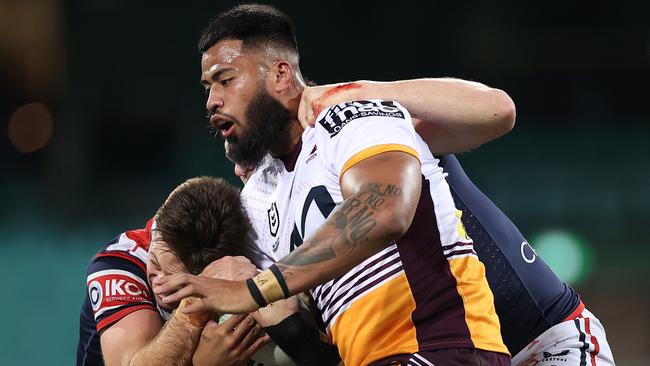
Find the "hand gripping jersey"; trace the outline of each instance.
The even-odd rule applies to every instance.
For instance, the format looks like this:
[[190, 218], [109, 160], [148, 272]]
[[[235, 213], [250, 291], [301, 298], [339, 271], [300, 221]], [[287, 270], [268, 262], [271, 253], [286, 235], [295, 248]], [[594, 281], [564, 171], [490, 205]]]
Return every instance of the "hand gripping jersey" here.
[[[338, 180], [345, 171], [362, 160], [387, 151], [401, 151], [419, 158], [422, 164], [422, 190], [415, 217], [410, 228], [403, 236], [343, 275], [311, 290], [327, 331], [338, 348], [346, 365], [365, 365], [392, 355], [454, 347], [473, 348], [504, 353], [509, 353], [502, 341], [492, 295], [486, 280], [483, 264], [479, 261], [470, 238], [466, 235], [442, 169], [414, 130], [408, 112], [395, 102], [374, 100], [347, 102], [331, 107], [320, 114], [315, 128], [306, 130], [292, 156], [282, 162], [274, 161], [259, 169], [252, 175], [242, 193], [244, 203], [257, 233], [257, 247], [273, 260], [278, 260], [300, 245], [321, 226], [337, 204], [343, 201]], [[272, 174], [282, 166], [280, 174]]]
[[147, 281], [146, 266], [150, 241], [150, 231], [153, 220], [149, 220], [145, 229], [126, 231], [109, 243], [98, 253], [94, 256], [88, 266], [86, 286], [87, 296], [82, 308], [80, 320], [80, 335], [77, 353], [77, 365], [103, 365], [99, 336], [102, 331], [134, 311], [145, 309], [159, 312], [152, 290]]

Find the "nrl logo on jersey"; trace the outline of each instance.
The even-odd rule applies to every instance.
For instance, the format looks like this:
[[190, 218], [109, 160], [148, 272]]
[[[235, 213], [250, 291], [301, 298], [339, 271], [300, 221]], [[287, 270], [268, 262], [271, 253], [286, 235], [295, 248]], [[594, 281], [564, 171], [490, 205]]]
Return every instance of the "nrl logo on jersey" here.
[[358, 101], [345, 102], [330, 108], [324, 117], [318, 122], [330, 133], [330, 137], [336, 136], [346, 124], [355, 119], [362, 117], [374, 116], [400, 118], [405, 119], [404, 114], [396, 104], [392, 101], [369, 101], [364, 100]]
[[275, 202], [273, 202], [271, 206], [267, 211], [268, 220], [270, 233], [273, 238], [277, 235], [280, 224], [279, 212], [278, 211], [277, 206]]

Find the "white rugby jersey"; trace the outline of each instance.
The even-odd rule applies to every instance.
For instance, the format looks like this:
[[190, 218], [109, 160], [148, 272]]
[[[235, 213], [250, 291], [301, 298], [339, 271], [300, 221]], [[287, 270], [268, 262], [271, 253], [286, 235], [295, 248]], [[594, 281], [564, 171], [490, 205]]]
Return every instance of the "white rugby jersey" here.
[[492, 295], [487, 284], [483, 265], [479, 262], [470, 239], [465, 232], [438, 159], [433, 157], [427, 146], [415, 132], [408, 112], [396, 102], [371, 100], [340, 103], [325, 110], [318, 116], [315, 128], [307, 128], [291, 156], [283, 160], [269, 159], [253, 173], [242, 192], [242, 200], [256, 232], [255, 248], [264, 255], [258, 257], [258, 266], [264, 268], [285, 256], [313, 234], [325, 221], [336, 205], [343, 201], [339, 181], [346, 170], [365, 159], [386, 151], [401, 151], [419, 158], [422, 169], [422, 192], [413, 223], [405, 235], [345, 274], [311, 290], [328, 332], [337, 346], [346, 365], [364, 365], [397, 354], [452, 347], [466, 347], [508, 353], [502, 341]]

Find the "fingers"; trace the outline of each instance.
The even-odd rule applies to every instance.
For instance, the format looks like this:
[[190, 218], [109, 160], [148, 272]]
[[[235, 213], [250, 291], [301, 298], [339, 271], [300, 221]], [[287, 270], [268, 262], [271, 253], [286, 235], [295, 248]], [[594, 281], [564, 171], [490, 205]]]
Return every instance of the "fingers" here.
[[209, 320], [205, 325], [201, 333], [201, 337], [207, 341], [212, 341], [212, 338], [214, 333], [216, 329], [219, 325], [218, 323], [212, 320]]
[[172, 303], [177, 302], [188, 296], [195, 296], [202, 297], [205, 295], [195, 290], [199, 287], [193, 284], [200, 280], [200, 277], [187, 274], [175, 274], [177, 275], [163, 276], [162, 278], [154, 280], [154, 291], [157, 295], [161, 296], [164, 303]]
[[185, 285], [190, 279], [188, 274], [180, 273], [182, 274], [177, 274], [159, 277], [157, 277], [154, 279], [152, 284], [158, 288], [156, 294], [161, 294], [164, 292], [168, 292], [172, 289], [177, 287], [180, 285]]
[[[171, 304], [176, 303], [187, 297], [194, 296], [201, 296], [200, 294], [196, 293], [191, 285], [187, 285], [189, 286], [184, 287], [161, 298], [162, 302], [166, 304]], [[191, 305], [187, 305], [186, 309], [191, 308]], [[188, 313], [191, 311], [184, 311], [184, 313]]]
[[249, 315], [246, 314], [236, 314], [238, 315], [233, 315], [221, 324], [229, 329], [234, 329], [240, 323]]
[[231, 340], [242, 349], [249, 347], [258, 337], [262, 332], [262, 327], [258, 324], [255, 321], [250, 315], [245, 315], [234, 315], [219, 326], [221, 326], [228, 330], [231, 334]]
[[195, 301], [190, 304], [186, 305], [182, 310], [183, 314], [187, 314], [199, 312], [210, 312], [210, 308], [208, 304], [202, 299], [196, 299]]
[[[221, 324], [211, 321], [206, 324], [201, 335], [201, 342], [208, 345], [208, 347], [220, 347], [224, 349], [226, 353], [233, 357], [232, 360], [247, 360], [262, 347], [270, 342], [270, 338], [266, 335], [262, 335], [263, 331], [260, 325], [256, 324], [248, 315], [234, 315]], [[241, 364], [237, 362], [228, 362], [228, 364]]]
[[257, 324], [253, 318], [249, 315], [247, 315], [235, 328], [233, 332], [236, 337], [236, 340], [239, 342], [246, 337], [246, 336]]
[[260, 336], [264, 334], [262, 327], [258, 324], [256, 324], [248, 331], [250, 332], [246, 333], [240, 343], [240, 350], [244, 350], [251, 346]]
[[276, 325], [278, 324], [288, 317], [299, 311], [299, 307], [296, 296], [293, 296], [288, 299], [276, 301], [262, 308], [251, 314], [259, 324], [265, 327]]
[[245, 257], [239, 256], [235, 257], [227, 256], [214, 261], [207, 266], [205, 268], [201, 274], [201, 276], [227, 280], [234, 281], [238, 281], [247, 279], [256, 275], [257, 271], [256, 267]]
[[264, 336], [258, 338], [246, 349], [242, 352], [242, 359], [249, 359], [260, 349], [271, 341], [270, 337], [268, 335], [264, 335]]

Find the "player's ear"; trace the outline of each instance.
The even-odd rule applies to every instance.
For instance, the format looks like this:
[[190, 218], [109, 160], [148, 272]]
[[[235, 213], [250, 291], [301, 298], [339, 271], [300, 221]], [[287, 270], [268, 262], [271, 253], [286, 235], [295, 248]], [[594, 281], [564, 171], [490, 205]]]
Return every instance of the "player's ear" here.
[[272, 85], [272, 90], [280, 94], [282, 94], [286, 91], [292, 88], [294, 83], [293, 77], [294, 71], [292, 66], [289, 62], [285, 61], [277, 61], [272, 64], [270, 72], [270, 81]]

